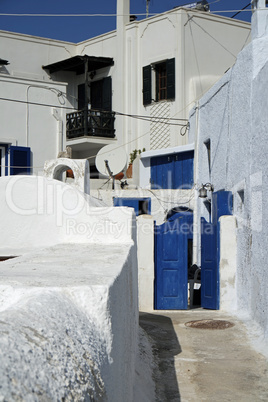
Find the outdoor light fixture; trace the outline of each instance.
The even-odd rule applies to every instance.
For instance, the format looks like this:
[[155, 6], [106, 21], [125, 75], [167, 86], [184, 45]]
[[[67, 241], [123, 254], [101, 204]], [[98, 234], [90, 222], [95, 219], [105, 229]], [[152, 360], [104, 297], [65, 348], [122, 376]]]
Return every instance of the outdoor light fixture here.
[[91, 71], [89, 75], [89, 76], [91, 80], [95, 77], [96, 73], [96, 71]]
[[205, 183], [207, 184], [202, 184], [202, 185], [198, 191], [199, 191], [199, 198], [207, 198], [207, 192], [208, 190], [212, 192], [214, 191], [214, 186], [210, 183]]

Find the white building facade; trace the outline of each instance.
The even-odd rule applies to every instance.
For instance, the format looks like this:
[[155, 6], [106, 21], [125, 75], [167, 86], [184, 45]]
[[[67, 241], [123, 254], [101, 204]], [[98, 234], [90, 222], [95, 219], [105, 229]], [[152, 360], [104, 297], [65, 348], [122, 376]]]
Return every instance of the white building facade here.
[[[12, 173], [12, 164], [22, 167], [29, 162], [33, 173], [41, 169], [46, 159], [53, 159], [67, 146], [72, 147], [72, 158], [88, 158], [93, 173], [96, 153], [106, 144], [124, 146], [128, 154], [136, 148], [149, 150], [184, 145], [188, 142], [186, 127], [188, 113], [197, 98], [207, 91], [235, 62], [236, 56], [249, 40], [251, 24], [185, 8], [177, 8], [153, 17], [139, 21], [130, 18], [130, 0], [117, 0], [117, 30], [76, 44], [1, 31], [0, 54], [1, 118], [0, 146], [3, 162], [7, 168], [2, 170], [1, 175]], [[19, 158], [10, 157], [10, 146], [25, 147], [25, 154]]]

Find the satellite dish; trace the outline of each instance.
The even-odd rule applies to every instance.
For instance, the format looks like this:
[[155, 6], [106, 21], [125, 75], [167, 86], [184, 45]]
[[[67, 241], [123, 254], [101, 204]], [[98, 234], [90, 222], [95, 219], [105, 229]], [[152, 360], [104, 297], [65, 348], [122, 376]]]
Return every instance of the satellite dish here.
[[127, 156], [126, 152], [122, 146], [111, 144], [101, 148], [96, 157], [95, 163], [98, 170], [102, 175], [109, 177], [114, 176], [121, 172], [125, 169], [127, 162]]

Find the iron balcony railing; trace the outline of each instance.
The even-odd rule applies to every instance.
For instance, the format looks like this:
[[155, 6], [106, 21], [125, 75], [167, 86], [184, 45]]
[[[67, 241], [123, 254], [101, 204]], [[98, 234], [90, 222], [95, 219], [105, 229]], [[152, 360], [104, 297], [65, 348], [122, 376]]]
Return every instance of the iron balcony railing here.
[[66, 115], [66, 131], [67, 139], [72, 139], [85, 136], [93, 136], [113, 138], [115, 137], [115, 131], [114, 126], [115, 114], [114, 112], [98, 110], [83, 110], [81, 111], [74, 112]]

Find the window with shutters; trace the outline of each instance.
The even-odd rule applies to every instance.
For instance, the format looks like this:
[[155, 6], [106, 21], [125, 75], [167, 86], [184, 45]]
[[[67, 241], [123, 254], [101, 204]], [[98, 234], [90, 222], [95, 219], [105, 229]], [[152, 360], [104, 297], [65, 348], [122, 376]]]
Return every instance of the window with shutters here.
[[164, 100], [170, 100], [175, 99], [175, 58], [169, 59], [164, 62], [154, 64], [143, 67], [143, 103], [145, 106], [151, 104], [152, 102], [156, 102]]

